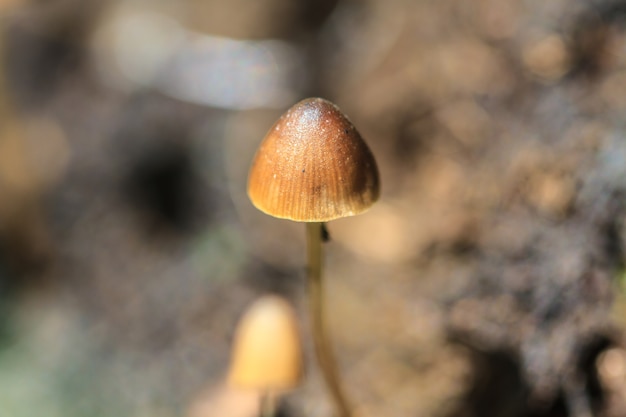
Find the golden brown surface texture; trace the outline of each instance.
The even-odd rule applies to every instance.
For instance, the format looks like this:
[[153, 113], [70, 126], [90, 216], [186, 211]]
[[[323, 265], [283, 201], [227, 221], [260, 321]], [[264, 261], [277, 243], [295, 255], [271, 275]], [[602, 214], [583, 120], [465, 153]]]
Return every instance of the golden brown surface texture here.
[[357, 214], [367, 209], [379, 198], [379, 183], [377, 167], [371, 152], [353, 125], [334, 104], [319, 98], [302, 100], [284, 113], [267, 134], [256, 155], [251, 168], [248, 181], [248, 194], [254, 205], [262, 211], [273, 216], [298, 221], [326, 221]]

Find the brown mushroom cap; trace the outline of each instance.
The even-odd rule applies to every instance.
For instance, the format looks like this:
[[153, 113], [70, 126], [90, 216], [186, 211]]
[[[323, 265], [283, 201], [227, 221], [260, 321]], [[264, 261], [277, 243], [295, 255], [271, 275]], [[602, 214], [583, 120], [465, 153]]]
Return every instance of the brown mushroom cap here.
[[250, 170], [248, 180], [248, 194], [253, 204], [260, 210], [275, 217], [305, 222], [322, 222], [358, 214], [368, 209], [379, 198], [379, 178], [376, 163], [370, 150], [348, 118], [332, 102], [319, 98], [310, 98], [297, 103], [283, 114], [266, 135], [257, 152]]

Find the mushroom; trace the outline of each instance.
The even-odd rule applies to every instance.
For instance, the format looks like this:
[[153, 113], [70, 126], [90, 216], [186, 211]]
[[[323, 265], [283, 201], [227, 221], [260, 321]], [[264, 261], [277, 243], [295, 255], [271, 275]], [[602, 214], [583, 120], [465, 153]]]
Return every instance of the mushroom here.
[[263, 212], [272, 216], [306, 223], [308, 263], [307, 271], [312, 325], [316, 356], [326, 383], [340, 415], [344, 417], [350, 416], [350, 409], [341, 385], [329, 338], [325, 326], [323, 309], [322, 262], [322, 245], [324, 230], [324, 222], [361, 213], [368, 209], [379, 197], [379, 175], [374, 157], [354, 126], [335, 104], [320, 98], [310, 98], [299, 102], [284, 113], [267, 133], [254, 158], [248, 177], [248, 195], [254, 205]]
[[250, 306], [240, 321], [237, 328], [232, 349], [232, 355], [228, 378], [229, 384], [237, 387], [256, 390], [261, 394], [261, 416], [270, 416], [274, 414], [275, 402], [278, 395], [297, 386], [300, 382], [302, 374], [302, 349], [301, 342], [297, 328], [297, 320], [293, 309], [287, 301], [281, 297], [268, 295], [261, 298]]

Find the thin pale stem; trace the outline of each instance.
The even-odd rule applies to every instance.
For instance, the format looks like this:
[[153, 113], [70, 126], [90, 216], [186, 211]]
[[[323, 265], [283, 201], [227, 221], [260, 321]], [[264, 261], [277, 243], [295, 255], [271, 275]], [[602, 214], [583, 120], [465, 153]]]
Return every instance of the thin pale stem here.
[[337, 409], [339, 417], [351, 417], [350, 408], [342, 387], [337, 366], [326, 329], [324, 317], [324, 312], [322, 272], [323, 267], [322, 240], [322, 231], [323, 223], [313, 222], [306, 223], [307, 237], [308, 269], [308, 284], [313, 336], [316, 356], [324, 379]]
[[261, 394], [260, 400], [259, 417], [274, 417], [276, 408], [276, 398], [271, 392], [266, 392]]

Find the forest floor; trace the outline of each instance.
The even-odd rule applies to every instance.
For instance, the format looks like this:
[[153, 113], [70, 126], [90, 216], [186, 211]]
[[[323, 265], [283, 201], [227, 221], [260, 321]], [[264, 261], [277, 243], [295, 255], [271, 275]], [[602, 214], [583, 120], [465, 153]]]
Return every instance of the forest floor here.
[[264, 293], [279, 293], [294, 303], [302, 324], [307, 360], [306, 382], [283, 399], [281, 416], [328, 417], [333, 410], [314, 364], [306, 314], [304, 225], [265, 216], [252, 206], [246, 196], [247, 170], [256, 148], [279, 114], [301, 98], [318, 95], [337, 103], [365, 138], [378, 162], [382, 185], [381, 200], [366, 214], [329, 223], [326, 263], [328, 319], [348, 393], [361, 416], [490, 417], [626, 416], [626, 304], [624, 263], [626, 164], [626, 6], [620, 1], [415, 1], [257, 1], [183, 1], [172, 4], [59, 1], [45, 5], [15, 0], [2, 6], [2, 73], [0, 120], [0, 414], [12, 417], [153, 416], [215, 417], [256, 415], [256, 397], [230, 389], [224, 382], [234, 328], [245, 307]]

